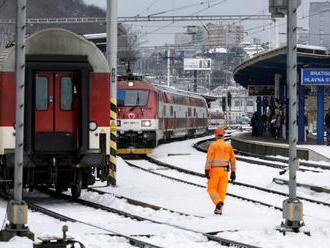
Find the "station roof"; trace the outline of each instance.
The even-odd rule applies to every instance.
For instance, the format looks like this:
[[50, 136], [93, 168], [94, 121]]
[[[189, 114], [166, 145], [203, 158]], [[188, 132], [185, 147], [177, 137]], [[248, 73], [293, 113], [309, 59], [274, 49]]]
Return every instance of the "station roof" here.
[[[283, 47], [261, 53], [257, 55], [252, 58], [247, 60], [235, 68], [234, 73], [234, 78], [237, 83], [245, 87], [252, 85], [270, 85], [274, 84], [274, 74], [281, 74], [284, 78], [286, 75], [286, 62], [287, 46]], [[303, 45], [298, 45], [298, 70], [304, 67], [330, 68], [330, 52], [327, 48], [322, 47]]]

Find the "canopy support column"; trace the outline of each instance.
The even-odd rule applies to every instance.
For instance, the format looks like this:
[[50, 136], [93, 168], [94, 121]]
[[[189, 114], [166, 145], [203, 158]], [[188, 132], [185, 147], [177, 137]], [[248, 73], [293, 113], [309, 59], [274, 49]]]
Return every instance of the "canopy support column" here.
[[323, 126], [324, 120], [324, 86], [317, 86], [317, 144], [323, 144], [324, 138], [324, 124]]

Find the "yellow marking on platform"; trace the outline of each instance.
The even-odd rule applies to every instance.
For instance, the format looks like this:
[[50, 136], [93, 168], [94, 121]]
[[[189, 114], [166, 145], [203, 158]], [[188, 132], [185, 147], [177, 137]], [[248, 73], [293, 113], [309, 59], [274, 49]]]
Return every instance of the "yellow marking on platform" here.
[[141, 148], [137, 149], [133, 148], [134, 149], [130, 149], [124, 148], [126, 149], [120, 148], [117, 150], [117, 154], [146, 154], [151, 153], [153, 149], [149, 148]]

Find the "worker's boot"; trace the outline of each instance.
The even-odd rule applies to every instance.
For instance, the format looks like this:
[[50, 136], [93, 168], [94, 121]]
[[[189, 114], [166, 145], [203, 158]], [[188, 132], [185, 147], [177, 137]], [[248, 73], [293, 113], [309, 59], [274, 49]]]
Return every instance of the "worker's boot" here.
[[215, 211], [214, 209], [214, 214], [222, 215], [222, 210], [224, 203], [223, 202], [219, 202], [216, 206]]

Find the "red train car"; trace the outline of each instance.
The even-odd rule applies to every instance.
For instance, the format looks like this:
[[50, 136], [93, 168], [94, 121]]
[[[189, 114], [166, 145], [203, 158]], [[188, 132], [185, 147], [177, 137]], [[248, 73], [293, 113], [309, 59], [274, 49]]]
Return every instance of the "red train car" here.
[[140, 80], [123, 80], [118, 82], [118, 90], [117, 94], [118, 104], [118, 154], [145, 154], [151, 152], [160, 140], [169, 140], [173, 138], [184, 137], [191, 137], [198, 134], [206, 133], [208, 128], [208, 123], [207, 104], [205, 99], [195, 94], [171, 89], [166, 87], [156, 86], [151, 83]]
[[[110, 85], [110, 74], [106, 59], [95, 45], [78, 35], [63, 29], [48, 29], [31, 35], [26, 42], [26, 69], [24, 147], [24, 186], [31, 188], [38, 185], [54, 185], [59, 192], [71, 188], [73, 196], [79, 196], [82, 188], [95, 182], [94, 171], [97, 170], [98, 177], [104, 180], [107, 174], [108, 158], [110, 151], [107, 139], [109, 139]], [[0, 59], [0, 175], [2, 179], [12, 179], [13, 175], [15, 144], [15, 92], [16, 88], [15, 75], [15, 47], [10, 47], [1, 52]]]

